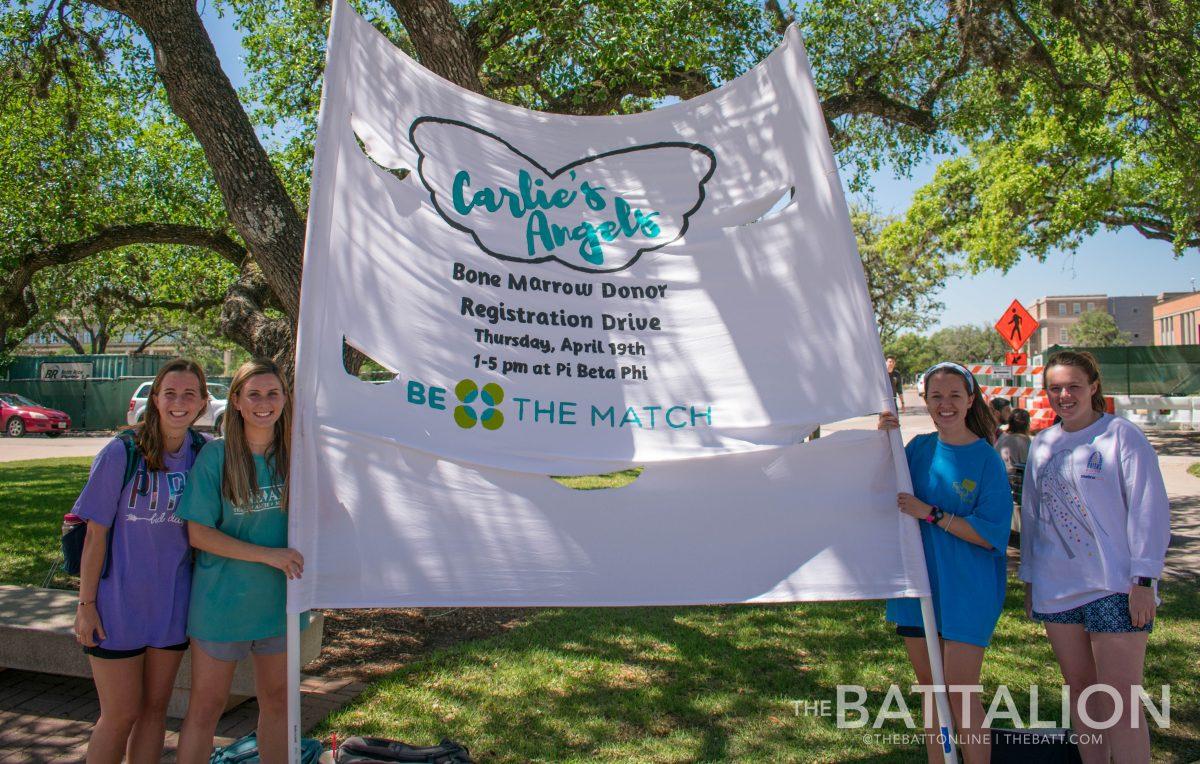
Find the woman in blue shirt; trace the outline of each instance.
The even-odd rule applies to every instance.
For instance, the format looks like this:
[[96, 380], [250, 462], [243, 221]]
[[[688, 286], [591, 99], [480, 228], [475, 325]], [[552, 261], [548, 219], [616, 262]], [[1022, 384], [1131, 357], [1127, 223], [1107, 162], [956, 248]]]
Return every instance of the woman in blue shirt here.
[[[938, 630], [941, 634], [945, 680], [948, 685], [978, 685], [983, 657], [1003, 606], [1006, 582], [1006, 550], [1013, 506], [1004, 463], [990, 443], [996, 429], [995, 420], [970, 371], [958, 364], [946, 362], [935, 365], [924, 373], [924, 397], [937, 432], [913, 438], [905, 448], [914, 492], [898, 494], [899, 510], [919, 520]], [[887, 603], [887, 619], [896, 624], [920, 684], [933, 684], [919, 603], [917, 599], [896, 599]], [[977, 693], [951, 695], [950, 700], [965, 762], [986, 762], [991, 754], [982, 724], [984, 713]], [[939, 746], [927, 735], [929, 762], [943, 761]], [[879, 418], [882, 429], [899, 427], [896, 414], [886, 413]], [[925, 719], [926, 732], [932, 734], [936, 725], [934, 719]]]

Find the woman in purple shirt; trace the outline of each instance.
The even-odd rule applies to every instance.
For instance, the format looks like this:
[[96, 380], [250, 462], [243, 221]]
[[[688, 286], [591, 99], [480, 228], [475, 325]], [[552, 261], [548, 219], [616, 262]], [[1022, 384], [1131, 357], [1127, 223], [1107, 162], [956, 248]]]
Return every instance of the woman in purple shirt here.
[[87, 482], [72, 512], [88, 522], [81, 563], [79, 603], [73, 630], [89, 659], [102, 711], [90, 738], [87, 760], [91, 764], [126, 760], [135, 764], [160, 761], [164, 740], [166, 710], [183, 653], [188, 645], [186, 628], [191, 578], [191, 557], [185, 524], [173, 515], [201, 439], [189, 428], [205, 409], [208, 396], [204, 372], [193, 360], [175, 359], [162, 366], [152, 385], [144, 421], [134, 432], [136, 469], [127, 481], [127, 444], [120, 438], [113, 439], [96, 457]]

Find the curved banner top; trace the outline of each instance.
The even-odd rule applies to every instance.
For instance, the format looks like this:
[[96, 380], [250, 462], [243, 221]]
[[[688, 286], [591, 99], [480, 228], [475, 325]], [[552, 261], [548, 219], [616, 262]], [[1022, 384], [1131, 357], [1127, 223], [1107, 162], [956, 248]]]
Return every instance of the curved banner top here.
[[[304, 578], [289, 582], [289, 612], [328, 607], [698, 604], [923, 596], [929, 593], [916, 521], [896, 511], [896, 492], [911, 488], [889, 435], [872, 429], [801, 443], [816, 425], [879, 411], [892, 400], [863, 275], [824, 123], [798, 34], [789, 30], [781, 47], [743, 77], [699, 98], [626, 117], [575, 117], [527, 111], [459, 88], [420, 67], [341, 2], [335, 2], [317, 145], [301, 298], [288, 540], [306, 559]], [[571, 490], [548, 477], [606, 472], [636, 465], [644, 468], [632, 484], [609, 490]], [[345, 371], [346, 346], [356, 348], [385, 370], [388, 381], [367, 382]]]
[[[440, 457], [487, 467], [561, 475], [775, 448], [799, 442], [818, 424], [874, 412], [888, 399], [872, 313], [824, 122], [801, 42], [794, 28], [768, 59], [727, 85], [698, 98], [630, 116], [580, 117], [529, 111], [461, 89], [419, 66], [347, 7], [331, 34], [303, 281], [297, 378], [302, 422], [383, 438]], [[368, 383], [343, 371], [343, 342], [360, 351], [395, 378]]]

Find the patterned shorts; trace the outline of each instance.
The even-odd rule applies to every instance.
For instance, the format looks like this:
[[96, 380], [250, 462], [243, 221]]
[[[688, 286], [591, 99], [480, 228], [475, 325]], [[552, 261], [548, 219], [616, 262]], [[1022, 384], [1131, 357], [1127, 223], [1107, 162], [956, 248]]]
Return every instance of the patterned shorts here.
[[1031, 614], [1035, 620], [1042, 622], [1083, 625], [1086, 632], [1097, 633], [1151, 632], [1153, 621], [1140, 628], [1133, 626], [1129, 612], [1129, 599], [1127, 594], [1113, 593], [1072, 609], [1055, 613], [1042, 613], [1035, 611]]

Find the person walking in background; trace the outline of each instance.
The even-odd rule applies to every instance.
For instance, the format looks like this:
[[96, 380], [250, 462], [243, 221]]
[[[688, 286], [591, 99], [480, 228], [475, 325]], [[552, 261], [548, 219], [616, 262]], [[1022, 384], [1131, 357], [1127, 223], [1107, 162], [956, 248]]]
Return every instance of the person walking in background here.
[[[1089, 353], [1065, 351], [1052, 355], [1043, 372], [1049, 403], [1062, 420], [1039, 434], [1030, 447], [1023, 490], [1020, 577], [1025, 583], [1026, 615], [1043, 623], [1070, 693], [1074, 732], [1081, 733], [1079, 751], [1085, 764], [1150, 762], [1149, 734], [1143, 708], [1132, 688], [1142, 685], [1147, 640], [1157, 612], [1156, 589], [1170, 537], [1168, 499], [1155, 450], [1135, 424], [1106, 413], [1098, 365]], [[1086, 719], [1107, 720], [1114, 717], [1113, 699], [1105, 692], [1092, 692], [1086, 703], [1086, 714], [1079, 711], [1081, 693], [1096, 684], [1113, 687], [1123, 700], [1116, 724], [1104, 730], [1091, 728]]]
[[[937, 432], [915, 437], [905, 447], [914, 492], [898, 494], [899, 510], [918, 519], [928, 567], [933, 605], [942, 644], [945, 680], [948, 685], [978, 686], [985, 649], [989, 644], [1003, 606], [1006, 586], [1005, 552], [1010, 531], [1013, 504], [1003, 463], [991, 443], [996, 424], [971, 372], [960, 364], [947, 362], [935, 365], [923, 374], [926, 403]], [[887, 602], [887, 619], [896, 624], [919, 683], [933, 685], [919, 600], [897, 599]], [[982, 724], [983, 710], [977, 693], [953, 693], [950, 699], [965, 761], [970, 764], [989, 761], [991, 747]], [[931, 763], [945, 760], [935, 740], [936, 720], [925, 718], [927, 753]], [[881, 415], [879, 425], [884, 430], [899, 427], [897, 416], [889, 412]]]
[[903, 394], [903, 378], [900, 372], [896, 368], [896, 361], [895, 357], [887, 357], [886, 362], [886, 367], [896, 402], [900, 413], [906, 413], [906, 409]]
[[997, 439], [995, 447], [1008, 468], [1026, 463], [1031, 442], [1030, 428], [1031, 424], [1031, 418], [1029, 412], [1023, 409], [1017, 408], [1012, 410], [1008, 418], [1007, 430]]
[[1014, 501], [1019, 505], [1021, 501], [1021, 493], [1026, 464], [1031, 441], [1030, 432], [1030, 416], [1027, 410], [1016, 408], [1010, 413], [1007, 430], [998, 438], [995, 447], [1005, 465], [1013, 493]]
[[188, 709], [180, 735], [178, 760], [184, 764], [202, 764], [209, 761], [215, 729], [226, 705], [237, 661], [252, 656], [259, 713], [256, 741], [262, 762], [286, 762], [286, 580], [300, 577], [304, 564], [300, 554], [287, 546], [288, 474], [291, 426], [291, 399], [281, 373], [273, 362], [259, 359], [242, 364], [231, 380], [224, 439], [214, 440], [200, 453], [177, 514], [187, 521], [191, 544], [198, 552], [187, 630], [193, 641], [192, 683]]
[[1012, 409], [1011, 403], [1008, 399], [997, 397], [993, 397], [990, 402], [996, 421], [996, 430], [993, 440], [998, 440], [1004, 431], [1004, 427], [1008, 424]]
[[143, 422], [109, 442], [94, 459], [89, 478], [71, 512], [88, 522], [80, 566], [80, 590], [74, 632], [89, 660], [100, 704], [100, 716], [91, 733], [86, 760], [92, 764], [126, 761], [136, 764], [160, 761], [164, 743], [166, 711], [182, 656], [188, 645], [186, 622], [192, 575], [191, 554], [185, 527], [175, 511], [189, 473], [206, 438], [190, 429], [207, 405], [208, 395], [204, 371], [193, 361], [175, 358], [162, 366], [152, 382]]

